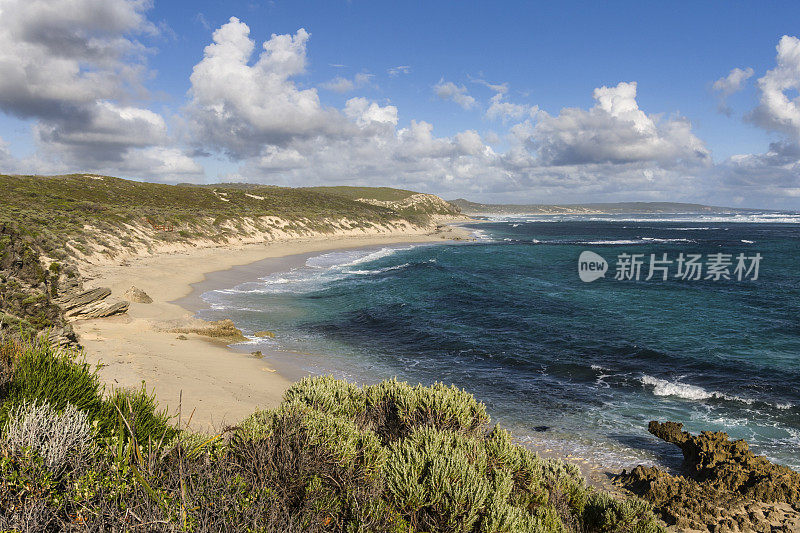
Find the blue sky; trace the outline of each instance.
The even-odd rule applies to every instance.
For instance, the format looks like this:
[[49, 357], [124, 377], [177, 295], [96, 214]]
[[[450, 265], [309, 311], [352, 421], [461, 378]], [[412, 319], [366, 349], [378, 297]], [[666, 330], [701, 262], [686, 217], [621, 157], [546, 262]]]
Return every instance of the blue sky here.
[[29, 173], [94, 172], [165, 182], [247, 181], [285, 185], [330, 184], [390, 185], [485, 201], [548, 202], [671, 200], [800, 210], [800, 39], [800, 4], [793, 2], [671, 2], [429, 2], [425, 3], [351, 2], [149, 2], [142, 0], [0, 0], [0, 161], [4, 172]]

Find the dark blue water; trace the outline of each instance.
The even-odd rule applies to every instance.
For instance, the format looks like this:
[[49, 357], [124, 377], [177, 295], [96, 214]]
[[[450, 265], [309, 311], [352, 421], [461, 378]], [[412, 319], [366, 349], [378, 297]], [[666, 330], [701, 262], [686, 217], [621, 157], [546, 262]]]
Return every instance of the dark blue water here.
[[[311, 258], [305, 267], [203, 296], [214, 307], [205, 317], [231, 317], [246, 333], [266, 329], [276, 332], [276, 340], [256, 340], [252, 343], [292, 351], [291, 362], [312, 373], [329, 373], [366, 383], [394, 376], [417, 383], [440, 381], [461, 386], [486, 403], [493, 418], [526, 440], [613, 465], [658, 461], [664, 448], [645, 431], [651, 419], [682, 421], [689, 431], [724, 430], [736, 438], [746, 438], [757, 451], [793, 468], [800, 468], [800, 227], [800, 217], [637, 217], [578, 218], [528, 217], [472, 225], [482, 239], [468, 244], [412, 246], [330, 253]], [[731, 254], [762, 255], [758, 279], [685, 280], [673, 277], [646, 280], [650, 253], [674, 259], [680, 254]], [[578, 256], [586, 249], [604, 256], [610, 265], [606, 277], [587, 284], [578, 278]], [[644, 254], [641, 280], [614, 280], [615, 263], [621, 253]]]

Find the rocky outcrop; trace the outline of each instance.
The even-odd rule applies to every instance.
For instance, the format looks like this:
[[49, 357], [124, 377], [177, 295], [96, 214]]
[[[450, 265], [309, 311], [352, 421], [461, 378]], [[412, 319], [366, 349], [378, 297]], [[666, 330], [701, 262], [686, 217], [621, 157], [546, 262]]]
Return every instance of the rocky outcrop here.
[[100, 287], [62, 298], [59, 302], [62, 308], [67, 312], [88, 306], [103, 300], [109, 296], [112, 292], [110, 288]]
[[131, 286], [124, 294], [124, 299], [130, 302], [139, 303], [149, 304], [153, 302], [152, 298], [148, 294], [134, 286]]
[[652, 420], [648, 428], [650, 433], [681, 448], [684, 458], [680, 475], [672, 475], [657, 467], [638, 466], [629, 473], [625, 471], [616, 478], [617, 483], [652, 503], [667, 523], [681, 529], [691, 529], [705, 531], [800, 531], [800, 474], [786, 467], [772, 463], [762, 456], [755, 455], [744, 440], [731, 441], [726, 433], [705, 431], [696, 436], [682, 430], [682, 424], [673, 422], [660, 423]]
[[129, 302], [115, 301], [107, 301], [108, 296], [111, 294], [111, 289], [104, 287], [88, 290], [76, 295], [69, 296], [61, 300], [60, 303], [67, 317], [80, 318], [101, 318], [126, 313], [129, 307]]

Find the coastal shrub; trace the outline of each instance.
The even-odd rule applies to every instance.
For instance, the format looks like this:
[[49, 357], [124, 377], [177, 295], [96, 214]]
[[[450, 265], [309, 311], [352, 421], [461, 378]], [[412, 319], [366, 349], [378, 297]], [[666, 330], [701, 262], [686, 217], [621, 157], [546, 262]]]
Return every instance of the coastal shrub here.
[[[256, 412], [236, 427], [214, 436], [178, 430], [144, 388], [132, 391], [115, 390], [104, 400], [94, 372], [69, 354], [44, 345], [0, 343], [0, 361], [11, 361], [10, 393], [1, 408], [7, 419], [0, 442], [0, 530], [39, 531], [239, 531], [425, 533], [610, 532], [652, 533], [662, 531], [646, 503], [618, 500], [588, 488], [576, 467], [543, 458], [513, 442], [509, 433], [497, 427], [488, 432], [485, 407], [464, 391], [438, 384], [428, 388], [394, 381], [363, 388], [331, 378], [306, 379], [292, 386], [279, 408]], [[36, 377], [53, 390], [39, 388]], [[70, 384], [59, 387], [56, 378]]]
[[106, 398], [102, 397], [104, 390], [95, 372], [88, 363], [78, 360], [74, 352], [61, 350], [43, 341], [15, 344], [5, 341], [0, 354], [7, 353], [7, 357], [13, 359], [11, 380], [7, 383], [0, 411], [0, 424], [7, 424], [11, 410], [25, 404], [46, 404], [60, 412], [71, 406], [85, 413], [91, 423], [97, 422], [100, 434], [108, 435], [117, 431], [119, 422], [117, 407], [121, 410], [127, 421], [132, 427], [140, 444], [172, 438], [177, 430], [171, 426], [169, 418], [164, 411], [159, 410], [154, 396], [148, 394], [144, 387], [134, 391], [116, 389]]
[[453, 433], [440, 431], [432, 428], [421, 428], [408, 438], [397, 441], [391, 445], [386, 468], [386, 481], [387, 491], [391, 500], [415, 529], [425, 531], [464, 532], [472, 531], [485, 508], [492, 486], [485, 476], [486, 454], [481, 443]]
[[661, 533], [664, 529], [655, 518], [651, 504], [637, 498], [619, 499], [604, 493], [592, 493], [583, 513], [584, 522], [591, 526], [591, 530], [596, 532], [645, 533]]
[[468, 393], [454, 386], [448, 386], [438, 383], [431, 386], [413, 385], [393, 379], [361, 388], [353, 384], [327, 376], [301, 379], [284, 394], [284, 402], [300, 402], [314, 409], [348, 418], [359, 425], [374, 430], [386, 444], [409, 435], [416, 427], [427, 426], [477, 436], [484, 432], [490, 421], [485, 406]]
[[30, 342], [10, 349], [15, 351], [13, 366], [13, 376], [6, 390], [6, 395], [0, 409], [0, 424], [4, 425], [8, 422], [10, 410], [25, 403], [46, 403], [58, 411], [63, 411], [69, 405], [87, 413], [92, 419], [102, 408], [102, 388], [95, 374], [87, 363], [77, 361], [73, 352], [59, 350], [45, 342]]
[[171, 424], [171, 418], [164, 409], [159, 409], [157, 402], [153, 394], [148, 394], [144, 384], [137, 390], [116, 389], [106, 398], [104, 398], [98, 417], [101, 429], [107, 434], [117, 430], [119, 422], [119, 413], [121, 412], [140, 444], [145, 445], [149, 442], [168, 442], [176, 435], [177, 431]]
[[20, 455], [27, 451], [32, 451], [42, 458], [46, 467], [56, 474], [60, 474], [63, 469], [70, 466], [75, 467], [93, 450], [92, 433], [87, 414], [79, 410], [70, 404], [60, 413], [46, 403], [39, 404], [23, 402], [9, 412], [9, 421], [2, 432], [2, 445], [9, 453]]
[[374, 433], [368, 430], [359, 429], [352, 421], [315, 410], [298, 403], [285, 403], [278, 410], [257, 412], [244, 422], [234, 435], [229, 446], [229, 457], [238, 468], [245, 482], [258, 486], [269, 486], [273, 490], [280, 505], [294, 514], [321, 517], [337, 524], [332, 530], [358, 530], [370, 531], [378, 525], [385, 526], [393, 520], [388, 507], [380, 498], [383, 486], [382, 472], [387, 453]]

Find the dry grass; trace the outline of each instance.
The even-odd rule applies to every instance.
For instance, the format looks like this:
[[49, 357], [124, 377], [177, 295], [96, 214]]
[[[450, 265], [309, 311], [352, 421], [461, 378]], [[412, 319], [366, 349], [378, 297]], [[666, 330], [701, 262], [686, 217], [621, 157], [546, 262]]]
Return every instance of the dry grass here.
[[208, 322], [194, 326], [182, 327], [175, 328], [169, 331], [174, 333], [187, 334], [196, 334], [202, 336], [208, 337], [228, 343], [241, 342], [247, 339], [238, 328], [236, 328], [233, 321], [229, 319], [223, 319], [223, 320]]

